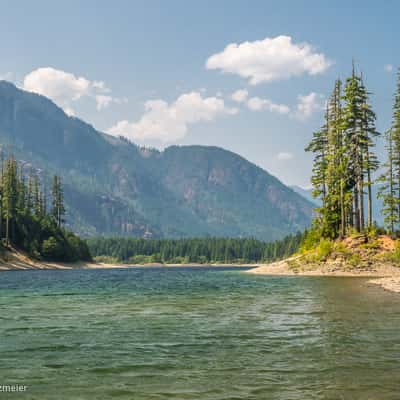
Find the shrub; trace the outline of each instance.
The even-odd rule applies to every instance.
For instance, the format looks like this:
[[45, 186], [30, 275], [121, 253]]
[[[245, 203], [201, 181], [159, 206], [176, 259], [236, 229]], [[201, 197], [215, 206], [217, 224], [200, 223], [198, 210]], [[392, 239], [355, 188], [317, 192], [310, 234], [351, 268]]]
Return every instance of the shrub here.
[[97, 256], [99, 257], [95, 257], [94, 260], [99, 263], [110, 264], [117, 264], [118, 262], [119, 261], [115, 258], [111, 256]]
[[396, 246], [393, 252], [388, 255], [388, 260], [391, 261], [397, 265], [400, 266], [400, 243], [398, 239], [396, 242]]
[[316, 250], [316, 258], [320, 261], [324, 261], [331, 255], [334, 248], [334, 242], [328, 239], [321, 239], [319, 244]]
[[46, 260], [52, 260], [57, 261], [61, 260], [64, 254], [64, 251], [61, 245], [57, 240], [55, 237], [52, 236], [42, 242], [42, 249], [41, 253]]
[[189, 262], [188, 257], [187, 257], [178, 256], [173, 258], [167, 263], [174, 264], [188, 264]]
[[347, 259], [352, 256], [350, 255], [352, 254], [350, 250], [347, 248], [343, 242], [338, 242], [337, 244], [336, 242], [334, 249], [335, 253], [336, 253], [341, 256], [345, 259]]
[[361, 264], [362, 260], [361, 256], [359, 254], [355, 253], [353, 253], [348, 259], [348, 263], [353, 267], [355, 267]]
[[300, 246], [299, 252], [303, 254], [307, 252], [316, 248], [319, 244], [321, 239], [321, 235], [319, 231], [315, 228], [311, 228], [306, 234]]
[[134, 255], [136, 256], [131, 256], [128, 260], [128, 264], [140, 264], [140, 265], [152, 263], [153, 261], [151, 256], [143, 255]]

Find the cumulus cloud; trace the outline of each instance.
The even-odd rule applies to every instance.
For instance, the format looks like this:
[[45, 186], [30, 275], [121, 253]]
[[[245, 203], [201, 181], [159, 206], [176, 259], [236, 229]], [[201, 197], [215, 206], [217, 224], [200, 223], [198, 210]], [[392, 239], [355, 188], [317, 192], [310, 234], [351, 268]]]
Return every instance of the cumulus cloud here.
[[286, 105], [282, 104], [277, 104], [268, 99], [265, 99], [257, 97], [252, 97], [246, 103], [248, 108], [253, 111], [260, 111], [264, 110], [281, 114], [287, 114], [290, 112], [290, 108]]
[[120, 104], [126, 103], [128, 102], [127, 98], [116, 98], [109, 95], [96, 95], [95, 97], [97, 110], [100, 111], [103, 109], [107, 108], [111, 103]]
[[192, 92], [179, 96], [171, 105], [165, 101], [160, 99], [147, 101], [145, 104], [145, 112], [139, 120], [135, 122], [130, 122], [126, 120], [120, 121], [116, 125], [109, 129], [109, 133], [116, 136], [123, 136], [133, 140], [159, 140], [164, 143], [173, 142], [184, 137], [186, 135], [189, 125], [202, 121], [211, 121], [222, 115], [236, 114], [238, 110], [234, 108], [230, 108], [225, 105], [224, 100], [216, 97], [211, 97], [203, 98], [199, 92]]
[[64, 109], [63, 109], [65, 113], [69, 116], [75, 117], [76, 115], [74, 110], [70, 107], [64, 107]]
[[103, 93], [110, 93], [111, 91], [111, 89], [107, 87], [104, 81], [94, 81], [92, 84], [93, 88], [97, 90], [98, 92]]
[[277, 155], [277, 159], [281, 161], [289, 160], [293, 158], [293, 154], [289, 152], [279, 152]]
[[391, 73], [394, 69], [393, 65], [391, 64], [385, 64], [384, 66], [384, 70], [389, 73]]
[[95, 100], [96, 98], [96, 107], [99, 111], [109, 106], [113, 99], [111, 96], [107, 95], [96, 95]]
[[24, 79], [24, 89], [33, 92], [38, 93], [51, 98], [51, 99], [62, 104], [68, 101], [75, 101], [89, 93], [91, 82], [85, 78], [81, 77], [77, 77], [73, 74], [47, 67], [48, 68], [39, 68], [26, 75]]
[[107, 107], [112, 103], [119, 103], [123, 100], [108, 95], [111, 91], [103, 81], [92, 81], [84, 77], [79, 77], [71, 73], [49, 67], [43, 67], [35, 70], [26, 75], [24, 79], [23, 86], [25, 90], [40, 94], [50, 98], [63, 108], [68, 115], [74, 115], [72, 109], [71, 104], [84, 97], [89, 97], [95, 100], [97, 109], [101, 110]]
[[312, 92], [307, 95], [299, 95], [296, 110], [293, 116], [297, 119], [301, 120], [305, 120], [309, 118], [313, 114], [320, 111], [324, 109], [323, 95]]
[[248, 96], [248, 91], [245, 89], [240, 89], [231, 94], [231, 99], [234, 101], [238, 103], [242, 103], [245, 102]]
[[3, 74], [0, 74], [0, 80], [12, 81], [14, 77], [14, 74], [11, 72], [7, 72]]
[[306, 73], [312, 75], [320, 74], [329, 68], [332, 63], [323, 53], [317, 53], [313, 46], [307, 43], [294, 44], [290, 36], [278, 36], [274, 38], [268, 38], [251, 42], [247, 41], [239, 44], [233, 43], [229, 44], [224, 50], [209, 57], [206, 63], [206, 68], [211, 70], [217, 69], [223, 72], [235, 74], [248, 79], [250, 84], [255, 85], [265, 82], [270, 82], [278, 80], [287, 79], [293, 76], [298, 76]]

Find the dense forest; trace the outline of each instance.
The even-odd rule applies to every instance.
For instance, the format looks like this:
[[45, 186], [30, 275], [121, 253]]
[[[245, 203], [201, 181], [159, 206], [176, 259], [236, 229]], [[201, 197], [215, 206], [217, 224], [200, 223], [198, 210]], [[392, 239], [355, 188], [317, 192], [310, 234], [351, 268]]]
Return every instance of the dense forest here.
[[[46, 193], [45, 179], [40, 180], [39, 171], [34, 171], [31, 167], [26, 172], [26, 165], [19, 164], [13, 157], [1, 161], [0, 182], [0, 237], [2, 250], [12, 247], [27, 252], [31, 258], [55, 261], [65, 261], [90, 260], [91, 256], [85, 242], [71, 232], [65, 230], [63, 226], [65, 210], [63, 198], [63, 191], [61, 179], [54, 175], [51, 191], [51, 196]], [[49, 199], [51, 204], [48, 208]]]
[[99, 257], [105, 261], [110, 261], [134, 264], [139, 264], [152, 262], [157, 263], [203, 263], [250, 263], [280, 259], [293, 254], [299, 247], [303, 238], [303, 234], [299, 233], [274, 242], [264, 242], [254, 239], [205, 238], [183, 239], [163, 239], [157, 240], [129, 238], [91, 238], [87, 240], [91, 255]]
[[[335, 82], [333, 92], [326, 105], [325, 122], [321, 129], [314, 133], [313, 138], [306, 150], [314, 153], [314, 161], [312, 183], [314, 188], [313, 196], [320, 199], [322, 205], [318, 208], [312, 231], [313, 236], [331, 239], [342, 238], [351, 233], [367, 233], [374, 230], [372, 210], [372, 193], [373, 177], [380, 165], [374, 150], [376, 140], [380, 135], [375, 126], [376, 116], [370, 103], [370, 93], [366, 88], [362, 74], [358, 74], [353, 66], [352, 74], [344, 82], [339, 79]], [[388, 155], [388, 160], [384, 165], [384, 174], [377, 179], [379, 196], [383, 198], [383, 213], [385, 217], [385, 227], [388, 233], [393, 234], [399, 229], [400, 217], [400, 71], [395, 96], [392, 124], [386, 134]]]

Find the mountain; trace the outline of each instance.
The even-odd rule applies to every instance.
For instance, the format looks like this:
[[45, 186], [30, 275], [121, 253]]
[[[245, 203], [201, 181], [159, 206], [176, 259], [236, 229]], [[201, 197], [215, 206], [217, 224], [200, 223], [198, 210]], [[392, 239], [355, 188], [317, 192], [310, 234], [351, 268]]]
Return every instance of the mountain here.
[[309, 225], [313, 205], [265, 171], [236, 154], [216, 147], [194, 146], [172, 146], [161, 152], [153, 149], [142, 148], [122, 138], [116, 138], [97, 131], [90, 125], [76, 118], [67, 116], [62, 109], [45, 97], [24, 91], [5, 81], [0, 81], [0, 144], [5, 152], [14, 154], [24, 165], [31, 165], [38, 170], [49, 171], [48, 175], [42, 174], [42, 181], [49, 182], [49, 174], [57, 173], [63, 177], [68, 214], [67, 221], [70, 228], [83, 235], [126, 235], [146, 237], [230, 236], [235, 237], [252, 236], [266, 240], [278, 239], [289, 233], [300, 230]]
[[320, 205], [318, 204], [320, 203], [319, 199], [315, 199], [312, 195], [312, 188], [308, 189], [295, 185], [291, 185], [290, 188], [292, 188], [295, 192], [299, 194], [304, 198], [310, 202], [314, 204], [314, 206]]

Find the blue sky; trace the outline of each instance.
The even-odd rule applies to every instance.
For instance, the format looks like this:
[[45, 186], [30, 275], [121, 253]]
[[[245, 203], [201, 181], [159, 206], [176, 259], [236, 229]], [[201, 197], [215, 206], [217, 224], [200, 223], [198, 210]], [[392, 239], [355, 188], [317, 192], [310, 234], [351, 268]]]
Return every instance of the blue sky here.
[[[114, 1], [25, 2], [15, 1], [0, 1], [0, 77], [13, 81], [21, 87], [47, 95], [67, 111], [91, 123], [99, 130], [126, 135], [136, 142], [161, 148], [173, 144], [199, 144], [220, 146], [238, 153], [269, 171], [287, 183], [308, 186], [312, 157], [302, 151], [313, 133], [322, 123], [322, 106], [337, 76], [345, 77], [350, 72], [352, 57], [363, 72], [367, 86], [373, 94], [372, 101], [378, 116], [378, 128], [383, 131], [389, 126], [396, 68], [400, 63], [400, 54], [398, 50], [400, 1], [251, 1]], [[229, 51], [224, 48], [235, 43]]]

